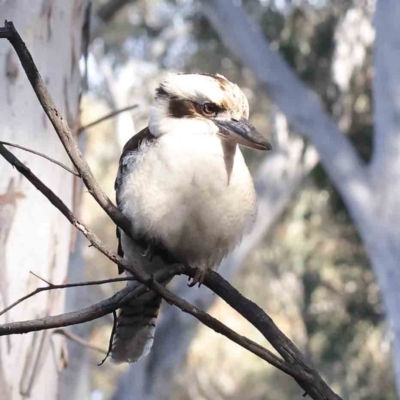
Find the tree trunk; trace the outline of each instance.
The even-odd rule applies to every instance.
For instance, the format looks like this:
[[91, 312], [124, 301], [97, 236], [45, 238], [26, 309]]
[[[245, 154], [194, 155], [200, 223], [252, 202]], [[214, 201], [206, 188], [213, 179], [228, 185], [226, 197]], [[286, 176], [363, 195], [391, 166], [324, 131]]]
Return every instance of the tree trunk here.
[[376, 35], [374, 53], [375, 78], [373, 87], [375, 131], [374, 138], [374, 151], [369, 170], [372, 192], [370, 200], [372, 206], [370, 212], [361, 219], [355, 221], [358, 227], [377, 278], [388, 322], [392, 336], [392, 353], [397, 392], [400, 399], [400, 188], [399, 184], [400, 178], [400, 78], [398, 71], [400, 67], [400, 44], [399, 40], [400, 28], [398, 21], [400, 14], [400, 5], [394, 1], [378, 1], [376, 9], [375, 21]]
[[[54, 283], [60, 283], [66, 280], [71, 237], [71, 226], [65, 219], [49, 202], [2, 159], [0, 163], [0, 309], [5, 307], [42, 284], [30, 271]], [[79, 64], [83, 16], [86, 0], [64, 1], [46, 0], [38, 1], [15, 0], [0, 2], [0, 16], [13, 22], [30, 50], [42, 76], [47, 83], [50, 91], [59, 109], [73, 128], [79, 121], [79, 99], [80, 79]], [[58, 375], [64, 364], [61, 338], [46, 331], [20, 336], [0, 337], [0, 400], [11, 400], [29, 397], [33, 399], [58, 399]], [[52, 127], [40, 106], [12, 47], [5, 39], [0, 44], [0, 104], [1, 140], [16, 143], [44, 153], [68, 165], [67, 157]], [[71, 207], [73, 200], [73, 177], [64, 170], [35, 155], [15, 150], [20, 158]], [[62, 290], [37, 296], [0, 317], [0, 324], [9, 321], [31, 319], [64, 311], [64, 298]]]
[[[90, 398], [90, 350], [82, 347], [83, 346], [72, 341], [68, 341], [67, 345], [68, 353], [66, 369], [62, 373], [60, 378], [59, 400], [71, 400], [79, 399], [86, 400]], [[86, 240], [83, 235], [79, 234], [70, 259], [68, 270], [68, 277], [70, 282], [81, 282], [85, 280], [85, 274], [82, 267], [85, 263], [83, 255], [83, 250]], [[65, 312], [69, 312], [81, 308], [82, 304], [86, 304], [88, 295], [86, 288], [69, 288], [65, 295], [65, 304], [66, 302]], [[66, 328], [72, 333], [77, 335], [85, 340], [90, 341], [90, 324], [80, 324]]]

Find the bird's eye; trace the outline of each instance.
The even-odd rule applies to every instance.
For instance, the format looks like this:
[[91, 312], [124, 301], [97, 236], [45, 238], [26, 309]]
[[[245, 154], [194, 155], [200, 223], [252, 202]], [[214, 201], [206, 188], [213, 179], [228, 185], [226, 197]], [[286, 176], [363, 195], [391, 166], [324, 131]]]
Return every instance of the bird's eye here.
[[216, 116], [218, 112], [218, 107], [215, 105], [211, 103], [206, 103], [202, 105], [202, 111], [205, 116], [210, 117], [216, 117]]

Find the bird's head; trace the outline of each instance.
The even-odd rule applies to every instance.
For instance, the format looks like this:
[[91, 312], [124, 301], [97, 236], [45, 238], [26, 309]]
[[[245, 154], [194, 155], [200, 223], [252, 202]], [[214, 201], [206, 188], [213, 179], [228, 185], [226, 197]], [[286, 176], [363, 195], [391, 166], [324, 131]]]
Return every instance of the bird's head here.
[[194, 134], [202, 134], [206, 133], [218, 135], [225, 140], [244, 145], [248, 147], [263, 150], [271, 150], [271, 144], [248, 122], [249, 108], [247, 99], [239, 87], [220, 75], [202, 74], [170, 74], [160, 85], [156, 91], [155, 101], [150, 114], [149, 126], [151, 133], [155, 136], [160, 136], [175, 131], [179, 131]]

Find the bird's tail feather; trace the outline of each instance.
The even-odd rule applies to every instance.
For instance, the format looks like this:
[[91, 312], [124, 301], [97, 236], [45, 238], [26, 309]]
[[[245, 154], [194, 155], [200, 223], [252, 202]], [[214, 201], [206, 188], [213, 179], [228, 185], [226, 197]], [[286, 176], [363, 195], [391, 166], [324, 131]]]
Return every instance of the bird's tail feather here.
[[[113, 342], [111, 355], [114, 362], [119, 363], [126, 362], [133, 363], [149, 353], [153, 344], [155, 331], [156, 321], [160, 308], [162, 298], [153, 291], [149, 291], [122, 307], [117, 322], [117, 326]], [[132, 286], [137, 286], [142, 284], [133, 281]]]

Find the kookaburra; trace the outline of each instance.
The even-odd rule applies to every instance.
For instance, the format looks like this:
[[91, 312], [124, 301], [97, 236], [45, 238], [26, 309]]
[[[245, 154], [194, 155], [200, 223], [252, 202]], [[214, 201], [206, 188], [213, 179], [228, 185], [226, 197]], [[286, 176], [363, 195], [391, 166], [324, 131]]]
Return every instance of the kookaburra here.
[[[132, 223], [132, 236], [152, 246], [163, 248], [176, 260], [196, 268], [197, 272], [191, 284], [201, 283], [206, 269], [216, 269], [223, 259], [240, 241], [244, 233], [251, 227], [256, 211], [256, 195], [252, 179], [238, 144], [260, 150], [271, 150], [269, 142], [248, 122], [249, 108], [247, 99], [239, 87], [220, 75], [202, 74], [170, 74], [158, 87], [150, 114], [148, 126], [129, 140], [124, 147], [115, 186], [118, 207]], [[155, 292], [149, 292], [121, 308], [112, 350], [112, 359], [117, 362], [135, 362], [150, 351], [154, 338], [155, 324], [162, 299]], [[135, 257], [131, 239], [119, 231], [119, 251], [131, 263]], [[167, 265], [159, 261], [147, 273], [153, 273]], [[139, 285], [136, 281], [130, 285]]]

